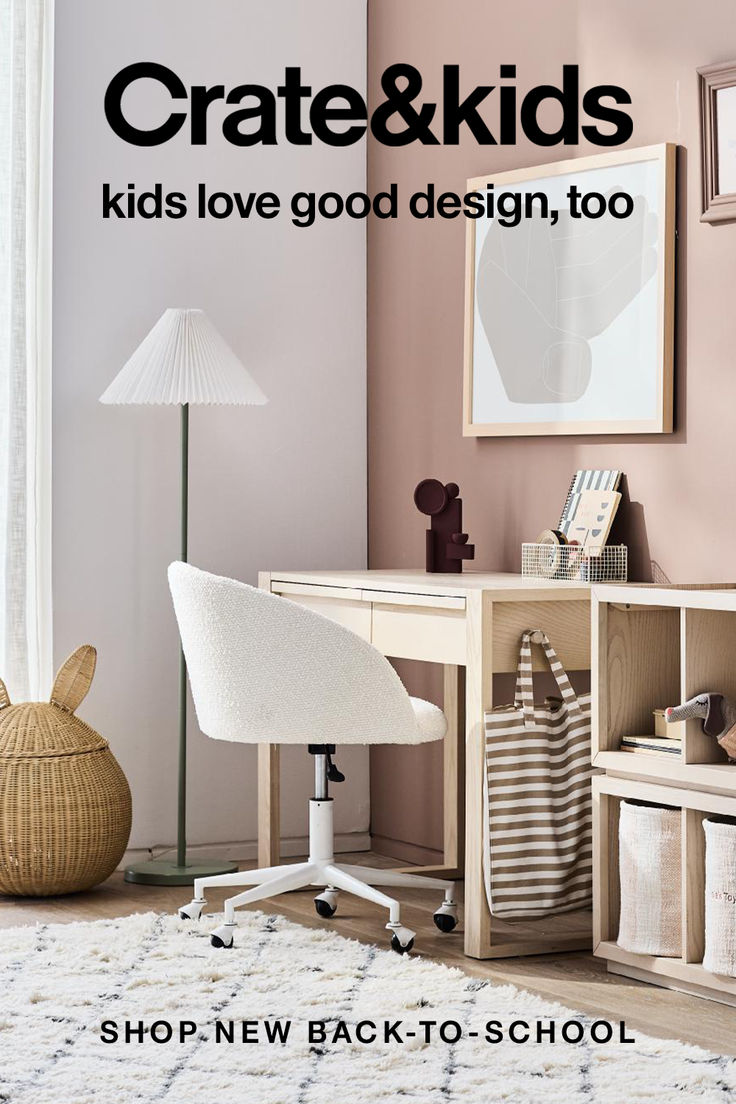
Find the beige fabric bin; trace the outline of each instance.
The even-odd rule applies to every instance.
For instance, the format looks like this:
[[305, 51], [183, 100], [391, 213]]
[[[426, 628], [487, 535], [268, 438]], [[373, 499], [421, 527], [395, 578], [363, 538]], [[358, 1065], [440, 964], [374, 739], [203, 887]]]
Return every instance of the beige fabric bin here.
[[703, 963], [704, 968], [714, 973], [736, 977], [736, 819], [727, 817], [711, 817], [704, 821], [706, 846], [705, 869], [705, 951]]
[[681, 956], [681, 810], [640, 802], [622, 801], [620, 808], [619, 835], [619, 865], [621, 898], [618, 943], [625, 950], [642, 954], [677, 957]]

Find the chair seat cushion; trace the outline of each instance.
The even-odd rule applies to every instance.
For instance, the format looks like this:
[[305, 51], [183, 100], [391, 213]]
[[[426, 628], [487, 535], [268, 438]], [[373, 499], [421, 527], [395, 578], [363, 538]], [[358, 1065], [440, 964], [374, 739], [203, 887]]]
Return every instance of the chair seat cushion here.
[[410, 696], [410, 700], [421, 736], [421, 740], [426, 741], [443, 739], [447, 730], [447, 722], [443, 711], [433, 704], [425, 700]]

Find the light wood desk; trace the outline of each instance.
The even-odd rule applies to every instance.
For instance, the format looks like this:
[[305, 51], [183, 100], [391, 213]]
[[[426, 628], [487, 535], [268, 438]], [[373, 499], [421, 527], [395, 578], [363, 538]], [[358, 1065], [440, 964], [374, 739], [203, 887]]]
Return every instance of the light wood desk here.
[[[528, 628], [544, 628], [569, 672], [590, 668], [590, 586], [582, 583], [549, 582], [511, 574], [468, 572], [433, 576], [422, 571], [361, 570], [357, 571], [277, 571], [260, 573], [258, 586], [313, 609], [355, 631], [389, 657], [438, 663], [444, 665], [444, 708], [449, 723], [444, 752], [444, 864], [428, 871], [465, 877], [465, 953], [476, 958], [503, 957], [591, 947], [591, 913], [571, 913], [545, 921], [503, 922], [491, 917], [487, 906], [483, 874], [483, 836], [484, 710], [493, 707], [493, 674], [516, 671], [521, 632]], [[275, 745], [259, 746], [259, 865], [276, 865], [279, 860], [279, 750]], [[537, 654], [534, 665], [543, 666]]]

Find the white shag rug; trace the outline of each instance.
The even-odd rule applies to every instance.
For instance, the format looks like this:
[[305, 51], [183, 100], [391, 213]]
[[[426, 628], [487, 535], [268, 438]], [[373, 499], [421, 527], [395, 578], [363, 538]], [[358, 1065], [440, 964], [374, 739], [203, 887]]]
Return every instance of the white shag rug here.
[[[216, 950], [209, 945], [210, 920], [195, 924], [151, 913], [116, 920], [11, 929], [0, 933], [0, 1101], [10, 1104], [174, 1104], [323, 1104], [335, 1100], [358, 1104], [392, 1101], [452, 1104], [528, 1104], [619, 1104], [623, 1101], [728, 1101], [736, 1098], [736, 1061], [675, 1042], [636, 1035], [634, 1044], [615, 1041], [606, 1044], [591, 1042], [592, 1019], [510, 986], [497, 986], [415, 956], [409, 958], [261, 913], [242, 912], [233, 950]], [[487, 1042], [486, 1022], [495, 1021], [504, 1035], [515, 1021], [527, 1022], [535, 1039], [537, 1021], [585, 1038], [580, 1042]], [[143, 1025], [168, 1041], [123, 1041], [126, 1020], [135, 1029]], [[291, 1023], [286, 1043], [267, 1041], [264, 1021]], [[309, 1023], [329, 1020], [327, 1041], [308, 1041]], [[251, 1030], [259, 1042], [242, 1042], [243, 1022], [256, 1021]], [[356, 1042], [357, 1024], [365, 1039], [372, 1033], [371, 1022], [377, 1026], [377, 1042]], [[383, 1042], [384, 1024], [398, 1022], [393, 1035]], [[107, 1020], [117, 1024], [118, 1042], [102, 1042], [114, 1033]], [[345, 1024], [337, 1041], [331, 1039], [337, 1023]], [[178, 1041], [182, 1021], [185, 1041]]]

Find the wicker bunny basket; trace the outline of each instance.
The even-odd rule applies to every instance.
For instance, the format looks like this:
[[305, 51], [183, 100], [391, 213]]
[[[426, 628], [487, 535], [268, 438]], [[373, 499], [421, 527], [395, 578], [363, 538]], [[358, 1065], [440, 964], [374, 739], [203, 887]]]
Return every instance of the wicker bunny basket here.
[[11, 704], [4, 684], [0, 680], [0, 893], [21, 896], [42, 896], [83, 891], [106, 879], [118, 865], [127, 846], [131, 823], [131, 796], [127, 780], [104, 738], [74, 714], [91, 685], [96, 663], [96, 650], [88, 644], [79, 648], [64, 663], [57, 674], [49, 703]]

